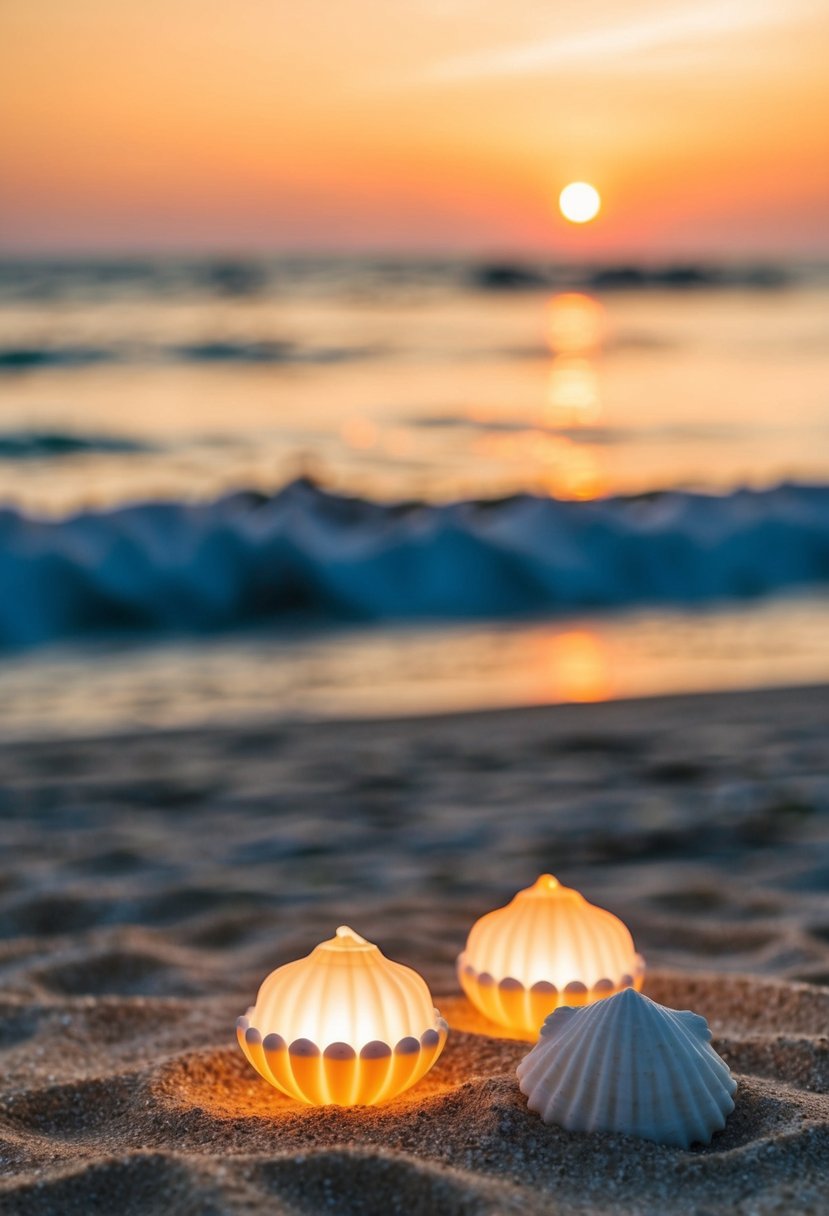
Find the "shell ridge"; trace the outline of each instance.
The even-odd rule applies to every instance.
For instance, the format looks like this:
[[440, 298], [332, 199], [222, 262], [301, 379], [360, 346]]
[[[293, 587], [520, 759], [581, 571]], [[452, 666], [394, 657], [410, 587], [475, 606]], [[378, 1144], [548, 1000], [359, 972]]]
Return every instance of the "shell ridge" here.
[[547, 1076], [552, 1084], [555, 1084], [555, 1058], [549, 1050], [539, 1050], [535, 1057], [531, 1051], [518, 1065], [519, 1087], [530, 1100], [531, 1109], [538, 1109], [532, 1105], [532, 1093], [542, 1079]]
[[[395, 998], [402, 1021], [402, 1026], [408, 1026], [412, 1035], [414, 1034], [414, 1026], [418, 1026], [417, 1037], [434, 1024], [433, 1001], [429, 998], [425, 1003], [427, 1009], [424, 1013], [423, 1003], [419, 1000], [420, 993], [419, 986], [411, 978], [414, 974], [410, 969], [399, 964], [393, 964], [395, 969], [393, 973]], [[406, 1035], [396, 1035], [396, 1042]]]
[[626, 1115], [634, 1134], [641, 1134], [643, 1118], [639, 1091], [640, 1077], [636, 1065], [638, 1040], [637, 1023], [641, 1025], [644, 1019], [636, 1017], [640, 1007], [624, 998], [616, 1007], [623, 1032], [616, 1060], [616, 1083], [611, 1089], [614, 1099], [611, 1109], [610, 1129], [614, 1130], [624, 1125]]
[[[661, 1135], [665, 1142], [680, 1147], [686, 1147], [696, 1137], [700, 1122], [693, 1086], [686, 1085], [686, 1078], [698, 1062], [690, 1045], [682, 1035], [677, 1034], [674, 1019], [665, 1018], [665, 1029], [659, 1037], [656, 1049], [661, 1067], [656, 1074], [653, 1089], [653, 1117], [655, 1126], [661, 1127]], [[706, 1088], [704, 1079], [700, 1076], [701, 1087]], [[659, 1084], [659, 1071], [663, 1078]]]
[[[316, 968], [305, 968], [297, 971], [297, 978], [291, 978], [281, 973], [278, 984], [274, 985], [271, 1014], [274, 1024], [273, 1029], [278, 1030], [277, 1022], [282, 1022], [284, 1017], [286, 1028], [294, 1027], [289, 1040], [305, 1036], [322, 1049], [325, 1045], [318, 1043], [320, 997], [317, 992], [321, 986], [321, 977]], [[313, 1010], [313, 1016], [305, 1024], [302, 1015], [303, 1009]], [[285, 1012], [286, 1006], [288, 1010], [287, 1017]]]
[[524, 933], [514, 932], [511, 937], [520, 941], [521, 947], [512, 970], [508, 970], [508, 965], [506, 957], [506, 938], [504, 941], [500, 959], [498, 960], [499, 974], [504, 978], [512, 977], [514, 972], [514, 978], [520, 978], [525, 987], [529, 987], [532, 981], [531, 970], [531, 951], [534, 935], [533, 930], [536, 917], [532, 901], [524, 901], [518, 914], [518, 930], [525, 929]]
[[[566, 913], [566, 922], [568, 934], [575, 940], [575, 954], [577, 959], [590, 958], [592, 954], [593, 934], [589, 926], [589, 917], [579, 916], [577, 910], [568, 902]], [[577, 967], [584, 974], [563, 976], [564, 982], [562, 987], [572, 982], [583, 981], [589, 990], [592, 986], [592, 975], [586, 972], [583, 968]]]
[[704, 1018], [700, 1018], [705, 1028], [705, 1037], [695, 1032], [693, 1026], [687, 1021], [675, 1017], [674, 1021], [680, 1037], [687, 1042], [699, 1061], [702, 1069], [711, 1076], [712, 1081], [728, 1086], [733, 1085], [732, 1093], [736, 1090], [736, 1086], [728, 1066], [714, 1050], [710, 1042], [710, 1033], [707, 1023]]
[[566, 1095], [569, 1075], [577, 1063], [571, 1060], [568, 1065], [567, 1058], [553, 1048], [547, 1052], [548, 1060], [551, 1055], [557, 1056], [553, 1062], [553, 1068], [546, 1073], [545, 1078], [548, 1083], [546, 1087], [549, 1091], [547, 1100], [543, 1102], [543, 1117], [549, 1120], [554, 1118], [562, 1098]]
[[557, 1036], [543, 1036], [518, 1067], [519, 1082], [531, 1110], [537, 1111], [546, 1122], [557, 1123], [571, 1131], [614, 1131], [684, 1148], [697, 1141], [708, 1143], [715, 1131], [721, 1130], [734, 1105], [732, 1096], [736, 1086], [726, 1064], [709, 1044], [705, 1020], [697, 1015], [682, 1018], [683, 1011], [671, 1011], [630, 988], [599, 1003], [572, 1011]]
[[561, 1013], [566, 1013], [566, 1017], [561, 1018], [561, 1029], [557, 1035], [549, 1038], [545, 1037], [539, 1042], [548, 1043], [551, 1047], [555, 1044], [557, 1050], [566, 1050], [568, 1044], [573, 1040], [577, 1040], [580, 1035], [584, 1033], [586, 1015], [599, 1006], [593, 1007], [577, 1008], [565, 1005], [560, 1007], [550, 1016], [554, 1017]]
[[[608, 978], [615, 984], [621, 976], [616, 963], [616, 946], [618, 918], [604, 910], [591, 904], [591, 917], [584, 920], [584, 928], [588, 937], [590, 950], [588, 956], [593, 958], [596, 970], [592, 975], [582, 977], [589, 988], [593, 988], [600, 979]], [[613, 940], [611, 945], [610, 934]]]
[[[594, 919], [593, 930], [597, 938], [598, 946], [596, 957], [600, 964], [601, 973], [594, 982], [604, 978], [610, 979], [615, 987], [627, 969], [620, 965], [620, 957], [623, 953], [630, 959], [634, 954], [633, 944], [625, 925], [616, 917], [605, 909], [598, 909], [599, 915]], [[625, 948], [625, 938], [630, 939], [630, 944]]]
[[589, 989], [593, 989], [600, 979], [607, 978], [615, 982], [617, 978], [615, 965], [609, 967], [608, 962], [611, 954], [615, 954], [615, 950], [608, 950], [609, 943], [605, 935], [602, 918], [594, 915], [585, 924], [585, 932], [588, 938], [590, 951], [594, 961], [595, 969], [593, 973], [583, 976]]
[[651, 1127], [663, 1120], [669, 1129], [676, 1118], [675, 1107], [666, 1103], [664, 1087], [661, 1083], [660, 1071], [672, 1067], [672, 1042], [664, 1021], [657, 1013], [657, 1007], [650, 1003], [641, 1007], [642, 1017], [636, 1018], [639, 1007], [632, 1008], [632, 1021], [637, 1023], [638, 1031], [636, 1049], [640, 1054], [639, 1058], [646, 1061], [646, 1071], [642, 1072], [633, 1060], [632, 1077], [637, 1087], [637, 1115], [636, 1134], [645, 1138], [650, 1138], [649, 1134]]
[[723, 1128], [728, 1114], [734, 1109], [733, 1095], [737, 1086], [726, 1063], [717, 1054], [708, 1042], [698, 1045], [705, 1067], [704, 1085], [700, 1086], [696, 1096], [701, 1134], [697, 1137], [706, 1143], [710, 1142], [713, 1132]]
[[715, 1095], [710, 1090], [702, 1088], [696, 1096], [697, 1131], [692, 1142], [710, 1143], [714, 1133], [723, 1129], [725, 1125], [727, 1113], [733, 1110], [733, 1101], [728, 1111], [724, 1112]]
[[544, 1023], [540, 1032], [547, 1042], [552, 1042], [559, 1038], [578, 1011], [569, 1006], [560, 1006], [549, 1014]]
[[401, 981], [405, 979], [407, 998], [407, 1016], [410, 1026], [418, 1025], [417, 1037], [421, 1036], [426, 1030], [435, 1028], [439, 1014], [428, 986], [423, 978], [414, 969], [400, 963], [401, 970], [400, 975]]
[[[379, 981], [379, 975], [376, 974], [373, 969], [369, 969], [366, 976], [370, 988], [371, 998], [379, 1008], [381, 1013], [381, 1017], [384, 1023], [388, 1025], [389, 1015], [387, 996], [384, 986]], [[393, 1048], [394, 1044], [388, 1044], [389, 1048]], [[360, 1048], [364, 1047], [367, 1044], [360, 1044]]]
[[[598, 971], [592, 978], [591, 988], [601, 979], [608, 978], [617, 986], [623, 974], [627, 972], [635, 951], [633, 940], [625, 924], [616, 916], [608, 910], [591, 904], [590, 928], [593, 947], [593, 955]], [[628, 965], [621, 965], [620, 957], [625, 957]]]
[[[502, 932], [492, 936], [489, 956], [491, 965], [487, 970], [495, 978], [496, 989], [501, 980], [511, 978], [518, 979], [518, 972], [523, 976], [528, 956], [528, 938], [532, 939], [532, 924], [531, 911], [525, 903], [518, 901], [513, 915], [517, 921], [511, 934]], [[520, 956], [509, 960], [509, 946], [511, 939], [520, 941], [521, 947]], [[529, 934], [521, 930], [529, 927]]]
[[[589, 1060], [592, 1055], [591, 1047], [596, 1037], [596, 1023], [602, 1023], [605, 1012], [601, 1004], [575, 1010], [570, 1022], [570, 1038], [576, 1039], [576, 1049], [571, 1055], [568, 1062], [566, 1051], [566, 1039], [559, 1039], [555, 1072], [554, 1091], [550, 1102], [565, 1098], [569, 1084], [575, 1079], [577, 1094], [579, 1090], [578, 1081], [583, 1087], [585, 1080], [592, 1084], [589, 1069], [585, 1069], [585, 1057]], [[577, 1101], [573, 1114], [577, 1122], [573, 1130], [590, 1130], [583, 1125], [583, 1113], [581, 1101]], [[578, 1039], [586, 1036], [586, 1042], [578, 1043]], [[548, 1050], [547, 1059], [551, 1056]]]
[[[519, 1066], [524, 1068], [520, 1086], [525, 1094], [529, 1097], [540, 1081], [545, 1077], [548, 1082], [547, 1088], [553, 1090], [553, 1097], [564, 1081], [561, 1074], [562, 1064], [566, 1064], [567, 1057], [560, 1049], [564, 1040], [560, 1038], [551, 1041], [540, 1038], [535, 1049], [526, 1056]], [[578, 1019], [574, 1016], [570, 1020], [570, 1027]], [[531, 1106], [531, 1110], [539, 1108]], [[578, 1011], [572, 1010], [573, 1015]]]
[[685, 1015], [690, 1011], [672, 1011], [672, 1021], [677, 1035], [692, 1044], [701, 1055], [707, 1055], [710, 1051], [711, 1033], [706, 1019], [700, 1015], [692, 1014], [693, 1021]]
[[[495, 976], [496, 982], [506, 974], [508, 969], [509, 935], [498, 929], [498, 920], [502, 923], [505, 918], [501, 917], [490, 925], [490, 940], [496, 949], [496, 954], [492, 961], [493, 967], [489, 967], [490, 974]], [[493, 969], [497, 960], [497, 970]]]
[[[653, 1018], [653, 1029], [658, 1032], [654, 1045], [663, 1066], [664, 1086], [654, 1085], [654, 1119], [662, 1129], [666, 1141], [681, 1146], [686, 1146], [698, 1138], [698, 1130], [705, 1127], [705, 1120], [699, 1109], [700, 1092], [708, 1094], [710, 1077], [709, 1061], [701, 1050], [699, 1040], [676, 1015], [676, 1011], [666, 1011], [666, 1015]], [[685, 1082], [689, 1073], [697, 1077], [699, 1085], [689, 1087]]]
[[[704, 1082], [696, 1087], [690, 1087], [686, 1092], [686, 1105], [688, 1120], [687, 1140], [688, 1144], [699, 1141], [706, 1143], [710, 1141], [713, 1130], [724, 1125], [720, 1109], [709, 1087], [705, 1082], [706, 1078], [700, 1078]], [[677, 1077], [678, 1082], [681, 1086], [681, 1078]]]
[[[605, 1033], [601, 1038], [600, 1053], [596, 1062], [593, 1078], [590, 1107], [587, 1117], [587, 1123], [588, 1129], [594, 1129], [598, 1127], [601, 1120], [601, 1107], [602, 1085], [604, 1078], [613, 1067], [614, 1047], [612, 1035]], [[602, 1004], [608, 1005], [609, 1001]], [[600, 1009], [601, 1005], [595, 1008]]]
[[345, 993], [339, 992], [335, 976], [322, 968], [312, 968], [306, 974], [303, 998], [300, 1004], [300, 1011], [306, 1008], [313, 1009], [314, 1015], [305, 1034], [315, 1043], [321, 1052], [329, 1045], [324, 1041], [328, 1036], [323, 1033], [324, 1015], [323, 1011], [339, 1003], [348, 992], [348, 981], [346, 980]]
[[[697, 1141], [709, 1142], [713, 1131], [724, 1127], [724, 1119], [716, 1095], [716, 1090], [725, 1088], [722, 1073], [730, 1075], [726, 1066], [712, 1050], [707, 1040], [701, 1041], [699, 1024], [694, 1026], [677, 1016], [677, 1011], [666, 1011], [665, 1028], [662, 1038], [665, 1066], [665, 1079], [670, 1091], [671, 1105], [665, 1108], [665, 1094], [660, 1092], [660, 1104], [663, 1111], [665, 1136], [671, 1135], [671, 1142], [683, 1148]], [[689, 1073], [695, 1077], [697, 1084], [689, 1086], [685, 1081]]]
[[528, 1099], [528, 1105], [529, 1109], [539, 1114], [544, 1120], [548, 1118], [546, 1106], [547, 1098], [541, 1096], [542, 1089], [549, 1089], [554, 1083], [553, 1078], [545, 1072], [545, 1062], [537, 1058], [525, 1072], [518, 1086]]
[[[679, 1101], [683, 1102], [688, 1116], [690, 1143], [698, 1141], [709, 1143], [714, 1130], [722, 1130], [726, 1116], [734, 1107], [732, 1095], [736, 1087], [728, 1067], [710, 1045], [710, 1034], [706, 1020], [699, 1015], [686, 1016], [690, 1011], [670, 1011], [676, 1040], [671, 1058], [671, 1077]], [[686, 1067], [695, 1068], [700, 1084], [695, 1087], [684, 1087], [679, 1061], [684, 1056]]]
[[[393, 969], [387, 973], [387, 977], [390, 982], [387, 986], [388, 997], [396, 1016], [390, 1020], [392, 1026], [398, 1027], [412, 1024], [409, 994], [406, 978], [401, 974], [397, 965], [393, 963]], [[403, 1036], [396, 1030], [390, 1037], [394, 1040], [390, 1045], [393, 1049]], [[422, 1027], [417, 1033], [421, 1033], [427, 1027]]]
[[435, 1028], [437, 1019], [439, 1015], [427, 984], [415, 970], [405, 965], [401, 965], [406, 979], [408, 999], [408, 1017], [411, 1025], [419, 1024], [418, 1037], [422, 1035], [426, 1030]]
[[654, 1078], [653, 1093], [652, 1128], [646, 1134], [649, 1139], [655, 1139], [654, 1129], [659, 1129], [659, 1138], [661, 1142], [677, 1147], [687, 1147], [692, 1141], [696, 1125], [694, 1112], [693, 1085], [689, 1086], [687, 1082], [689, 1074], [693, 1076], [693, 1062], [689, 1063], [687, 1051], [683, 1046], [664, 1039], [660, 1048], [658, 1070]]
[[697, 1035], [700, 1042], [710, 1043], [712, 1035], [707, 1019], [702, 1015], [689, 1010], [674, 1011], [674, 1016], [687, 1032]]
[[[346, 988], [348, 1012], [347, 1024], [356, 1027], [359, 1023], [359, 1008], [360, 1002], [353, 974], [349, 969], [347, 973]], [[376, 968], [368, 965], [365, 969], [365, 975], [373, 979]], [[358, 1083], [358, 1076], [355, 1068], [353, 1077], [349, 1088], [354, 1089]], [[357, 1053], [365, 1043], [355, 1042], [353, 1046]], [[325, 1043], [324, 1047], [329, 1046]]]
[[[272, 974], [276, 977], [271, 984], [260, 1013], [258, 1002], [256, 1011], [257, 1025], [264, 1035], [271, 1032], [283, 1033], [288, 1044], [298, 1036], [292, 1032], [296, 1021], [295, 1011], [304, 996], [307, 980], [306, 970], [291, 968], [291, 972], [286, 973], [280, 969]], [[293, 983], [283, 983], [296, 970], [296, 974]], [[261, 988], [268, 983], [267, 978]], [[280, 1032], [279, 1022], [283, 1028]]]
[[478, 957], [477, 950], [486, 916], [478, 919], [474, 924], [468, 935], [464, 949], [460, 955], [465, 958], [466, 963], [474, 967], [475, 971], [479, 973], [480, 969], [477, 961]]
[[727, 1064], [709, 1047], [707, 1051], [698, 1053], [699, 1067], [700, 1073], [705, 1075], [710, 1088], [725, 1087], [732, 1095], [736, 1090], [736, 1085]]
[[[603, 1001], [581, 1007], [561, 1006], [570, 1013], [569, 1023], [566, 1027], [566, 1041], [571, 1037], [588, 1035], [593, 1036], [601, 1025], [612, 1016], [612, 1007], [609, 1001]], [[562, 1046], [565, 1040], [562, 1035]]]
[[[270, 1024], [274, 1021], [273, 1014], [273, 1007], [275, 1003], [274, 991], [278, 989], [278, 981], [272, 981], [274, 971], [264, 979], [260, 985], [254, 1005], [248, 1016], [252, 1024], [255, 1024], [264, 1036], [276, 1028]], [[285, 964], [291, 971], [295, 970], [294, 964]], [[296, 960], [297, 964], [303, 960]]]
[[503, 966], [504, 950], [497, 928], [499, 921], [503, 919], [503, 908], [492, 914], [485, 926], [485, 931], [481, 934], [480, 943], [484, 950], [484, 954], [491, 962], [491, 968], [478, 968], [478, 970], [488, 970], [492, 973], [495, 966], [500, 972]]
[[[589, 972], [585, 966], [585, 958], [591, 958], [596, 965], [596, 959], [602, 959], [604, 954], [602, 942], [596, 932], [596, 917], [591, 907], [590, 916], [572, 917], [580, 947], [579, 968], [579, 975], [570, 975], [569, 980], [582, 980], [589, 991], [601, 976], [593, 972]], [[599, 962], [598, 970], [602, 969]]]

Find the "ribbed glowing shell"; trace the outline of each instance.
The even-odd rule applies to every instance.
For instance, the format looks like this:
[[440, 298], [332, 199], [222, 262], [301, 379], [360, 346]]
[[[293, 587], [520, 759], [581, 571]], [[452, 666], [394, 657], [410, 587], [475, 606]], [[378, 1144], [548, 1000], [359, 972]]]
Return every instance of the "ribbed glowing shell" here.
[[658, 1143], [688, 1148], [694, 1142], [708, 1143], [714, 1132], [721, 1130], [734, 1107], [733, 1095], [737, 1087], [726, 1064], [710, 1045], [711, 1034], [705, 1019], [694, 1012], [669, 1010], [631, 989], [601, 1003], [583, 1009], [559, 1008], [547, 1018], [536, 1046], [518, 1065], [519, 1084], [530, 1106], [545, 1121], [575, 1132], [616, 1132], [635, 1136]]
[[484, 915], [473, 927], [457, 964], [460, 983], [469, 999], [489, 1019], [534, 1039], [547, 1014], [561, 1005], [580, 1006], [602, 999], [628, 987], [642, 988], [645, 963], [637, 953], [629, 930], [616, 916], [589, 903], [579, 892], [561, 885], [553, 876], [543, 874], [534, 885], [519, 892], [508, 905]]
[[287, 1095], [309, 1104], [365, 1105], [387, 1101], [416, 1083], [436, 1061], [444, 1045], [449, 1028], [435, 1008], [426, 982], [413, 970], [386, 958], [377, 947], [343, 925], [333, 938], [318, 945], [308, 956], [275, 969], [261, 984], [255, 1005], [237, 1021], [237, 1039], [247, 1058], [260, 1075]]

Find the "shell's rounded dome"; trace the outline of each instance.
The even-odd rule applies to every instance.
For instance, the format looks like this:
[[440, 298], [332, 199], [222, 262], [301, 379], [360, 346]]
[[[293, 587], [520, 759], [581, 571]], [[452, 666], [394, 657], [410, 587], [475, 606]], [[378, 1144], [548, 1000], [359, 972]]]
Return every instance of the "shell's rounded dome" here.
[[465, 950], [458, 959], [459, 981], [470, 999], [487, 1017], [520, 1032], [535, 1035], [547, 1014], [560, 1005], [582, 1005], [608, 996], [627, 987], [641, 987], [645, 964], [637, 953], [630, 932], [618, 917], [589, 903], [578, 891], [563, 886], [552, 875], [544, 874], [532, 886], [518, 892], [508, 905], [482, 916], [471, 929]]
[[309, 1103], [367, 1104], [387, 1100], [416, 1082], [436, 1060], [444, 1044], [448, 1027], [435, 1008], [426, 982], [414, 970], [386, 958], [377, 947], [343, 925], [332, 939], [320, 943], [308, 956], [277, 968], [261, 983], [255, 1004], [237, 1024], [239, 1042], [252, 1065], [270, 1082], [292, 1096]]
[[545, 1022], [538, 1042], [517, 1068], [520, 1090], [527, 1096], [529, 1107], [545, 1121], [575, 1132], [607, 1131], [632, 1135], [658, 1143], [688, 1148], [693, 1142], [709, 1143], [714, 1132], [721, 1130], [734, 1106], [733, 1095], [737, 1087], [727, 1066], [710, 1045], [711, 1034], [704, 1018], [693, 1012], [671, 1010], [630, 989], [602, 1003], [581, 1009], [557, 1008]]

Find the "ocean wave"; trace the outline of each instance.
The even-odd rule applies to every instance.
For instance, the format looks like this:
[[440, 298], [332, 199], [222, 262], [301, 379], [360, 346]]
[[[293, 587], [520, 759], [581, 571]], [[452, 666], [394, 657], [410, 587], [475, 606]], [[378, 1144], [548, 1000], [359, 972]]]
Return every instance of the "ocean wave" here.
[[118, 358], [117, 352], [111, 349], [80, 346], [19, 346], [0, 348], [0, 373], [13, 373], [26, 372], [51, 368], [81, 368], [100, 363], [112, 362]]
[[187, 362], [207, 363], [294, 364], [309, 364], [322, 365], [360, 360], [376, 356], [380, 351], [376, 348], [357, 345], [347, 346], [312, 347], [281, 341], [240, 341], [210, 340], [168, 348], [166, 352], [167, 356]]
[[16, 431], [0, 431], [0, 461], [41, 460], [96, 453], [134, 453], [152, 451], [152, 446], [137, 440], [102, 434], [89, 434], [72, 431], [38, 430], [23, 429]]
[[128, 342], [99, 347], [65, 345], [15, 346], [0, 348], [0, 374], [10, 375], [54, 369], [84, 369], [97, 364], [130, 363], [172, 363], [255, 365], [270, 364], [303, 364], [320, 366], [369, 359], [383, 352], [377, 348], [358, 345], [348, 346], [314, 346], [276, 340], [241, 340], [207, 339], [203, 341], [174, 345], [142, 346]]
[[478, 264], [469, 271], [469, 285], [484, 291], [526, 291], [555, 289], [564, 285], [601, 292], [661, 290], [682, 291], [698, 289], [735, 289], [769, 290], [785, 287], [793, 281], [792, 269], [776, 265], [723, 266], [698, 263], [658, 265], [641, 265], [611, 264], [569, 269], [541, 264], [520, 262]]
[[696, 261], [675, 264], [600, 262], [578, 265], [544, 259], [428, 258], [362, 257], [264, 257], [241, 259], [209, 259], [153, 258], [53, 261], [0, 258], [0, 300], [49, 302], [57, 300], [97, 300], [124, 297], [134, 298], [280, 297], [298, 291], [307, 295], [383, 296], [420, 289], [433, 290], [519, 291], [575, 288], [598, 291], [667, 289], [681, 291], [698, 288], [768, 290], [827, 276], [827, 265], [772, 262], [715, 263]]
[[150, 503], [56, 520], [35, 519], [11, 509], [0, 511], [0, 646], [9, 649], [103, 632], [206, 633], [258, 623], [483, 619], [641, 605], [703, 605], [719, 599], [755, 597], [782, 589], [829, 583], [829, 486], [786, 485], [763, 491], [742, 490], [720, 497], [679, 491], [578, 503], [522, 496], [496, 502], [394, 506], [335, 496], [302, 480], [269, 497], [243, 492], [208, 504]]

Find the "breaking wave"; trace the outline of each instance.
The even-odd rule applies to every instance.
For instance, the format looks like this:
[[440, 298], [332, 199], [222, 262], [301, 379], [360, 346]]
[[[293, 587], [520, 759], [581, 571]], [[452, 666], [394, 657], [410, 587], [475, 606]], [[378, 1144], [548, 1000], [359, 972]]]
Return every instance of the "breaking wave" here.
[[829, 486], [784, 485], [763, 491], [741, 490], [722, 496], [673, 491], [638, 497], [572, 502], [525, 496], [485, 503], [387, 505], [333, 495], [303, 480], [270, 497], [244, 492], [210, 503], [156, 502], [56, 520], [36, 519], [9, 508], [0, 512], [0, 646], [10, 649], [104, 632], [207, 633], [259, 623], [481, 619], [527, 616], [594, 608], [611, 609], [640, 605], [698, 605], [829, 583]]

